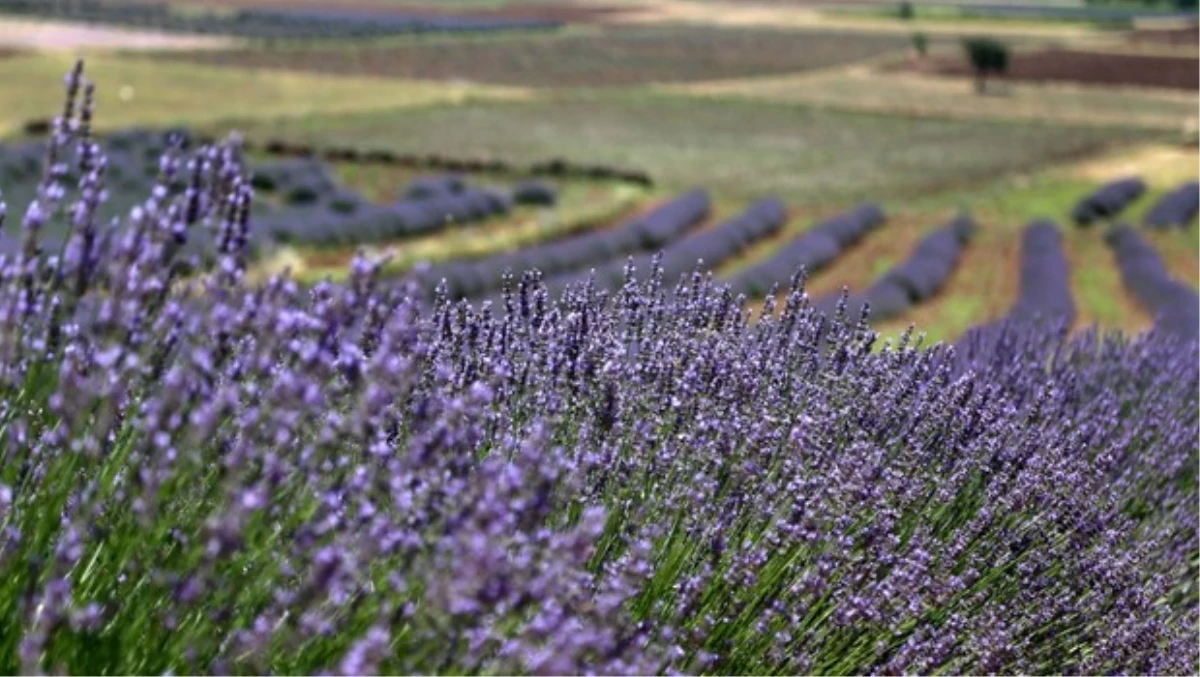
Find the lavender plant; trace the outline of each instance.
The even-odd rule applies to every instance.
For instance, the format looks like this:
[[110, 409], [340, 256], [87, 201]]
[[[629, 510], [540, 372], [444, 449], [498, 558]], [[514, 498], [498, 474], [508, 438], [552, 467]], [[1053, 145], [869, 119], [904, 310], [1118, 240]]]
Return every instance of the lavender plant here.
[[[501, 307], [450, 301], [444, 293], [428, 306], [414, 284], [382, 285], [377, 261], [358, 260], [347, 282], [303, 290], [284, 276], [253, 286], [243, 277], [249, 190], [236, 141], [163, 157], [162, 179], [120, 232], [94, 222], [95, 205], [103, 200], [104, 155], [89, 136], [90, 88], [78, 67], [67, 79], [67, 105], [56, 123], [41, 192], [24, 213], [22, 250], [0, 264], [0, 666], [5, 672], [334, 674], [439, 673], [617, 674], [1188, 673], [1197, 671], [1197, 346], [1166, 335], [1064, 338], [1016, 324], [989, 344], [925, 348], [908, 337], [879, 351], [866, 317], [815, 314], [798, 280], [752, 324], [728, 289], [696, 273], [669, 289], [657, 271], [610, 294], [583, 283], [552, 299], [534, 272], [510, 281]], [[179, 274], [180, 244], [205, 231], [219, 244], [219, 263], [201, 279]], [[65, 208], [76, 228], [62, 254], [38, 250], [38, 225]], [[59, 152], [71, 145], [84, 150], [79, 186], [64, 186]]]

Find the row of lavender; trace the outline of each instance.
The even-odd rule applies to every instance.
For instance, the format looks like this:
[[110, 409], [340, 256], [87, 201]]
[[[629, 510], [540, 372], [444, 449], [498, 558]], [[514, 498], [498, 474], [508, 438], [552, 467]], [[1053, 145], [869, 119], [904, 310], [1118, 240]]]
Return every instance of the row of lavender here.
[[1032, 326], [1063, 336], [1071, 329], [1076, 317], [1076, 309], [1071, 291], [1069, 266], [1064, 249], [1062, 235], [1057, 225], [1049, 219], [1038, 219], [1026, 226], [1021, 235], [1020, 266], [1018, 280], [1018, 296], [1006, 315], [987, 323], [974, 327], [958, 340], [960, 346], [967, 346], [968, 353], [996, 349], [996, 341], [1003, 340], [1005, 333], [1018, 332]]
[[821, 312], [832, 315], [841, 303], [850, 315], [858, 315], [864, 306], [869, 308], [871, 317], [879, 321], [900, 316], [912, 306], [931, 298], [943, 288], [956, 268], [963, 248], [969, 243], [977, 226], [967, 214], [961, 214], [919, 241], [907, 259], [887, 272], [861, 293], [854, 294], [845, 299], [840, 295], [829, 295], [815, 301], [815, 307]]
[[[254, 221], [250, 244], [255, 251], [282, 242], [322, 246], [400, 239], [433, 233], [448, 227], [470, 225], [508, 213], [516, 205], [551, 206], [558, 200], [555, 186], [538, 180], [522, 180], [510, 189], [471, 185], [458, 175], [438, 175], [419, 178], [400, 189], [397, 202], [375, 204], [338, 182], [326, 163], [310, 158], [290, 158], [256, 165], [252, 185], [269, 199], [257, 201], [250, 216]], [[127, 211], [139, 202], [160, 173], [159, 158], [173, 143], [181, 152], [195, 142], [193, 136], [183, 129], [169, 130], [128, 129], [105, 136], [105, 173], [109, 196], [100, 213], [106, 221]], [[10, 199], [27, 201], [33, 198], [42, 175], [41, 160], [47, 148], [44, 140], [0, 145], [0, 191]], [[42, 241], [47, 250], [57, 251], [71, 226], [65, 219], [46, 224]], [[188, 253], [211, 259], [215, 251], [213, 241], [200, 233], [189, 241]], [[17, 245], [15, 239], [0, 237], [0, 249], [13, 250]], [[78, 179], [68, 171], [68, 180]]]
[[[41, 223], [65, 209], [77, 224], [63, 258], [27, 256], [0, 261], [0, 669], [8, 673], [165, 674], [934, 674], [1195, 674], [1200, 668], [1195, 554], [1200, 547], [1196, 470], [1200, 376], [1195, 358], [1171, 336], [1063, 340], [1026, 327], [999, 351], [973, 354], [901, 343], [879, 351], [865, 322], [829, 325], [811, 309], [800, 286], [788, 288], [782, 314], [749, 325], [737, 299], [699, 278], [666, 295], [656, 276], [624, 285], [610, 304], [572, 287], [560, 303], [545, 303], [546, 290], [526, 276], [502, 316], [446, 302], [429, 309], [415, 289], [379, 285], [378, 262], [357, 261], [348, 282], [303, 290], [284, 277], [253, 287], [242, 278], [251, 191], [235, 143], [169, 159], [126, 237], [104, 245], [95, 216], [103, 178], [73, 96], [82, 86], [76, 70], [52, 145], [49, 172], [20, 224], [33, 252]], [[214, 231], [221, 261], [197, 289], [177, 279], [174, 242], [204, 228]], [[81, 148], [79, 185], [65, 184], [56, 153], [69, 144]]]
[[551, 294], [561, 294], [571, 285], [586, 283], [599, 290], [612, 291], [620, 288], [628, 275], [640, 270], [643, 274], [656, 269], [666, 282], [671, 283], [696, 270], [703, 272], [714, 270], [752, 246], [778, 233], [789, 219], [786, 207], [777, 198], [765, 198], [751, 204], [741, 213], [709, 228], [669, 243], [659, 251], [644, 251], [629, 257], [613, 258], [589, 270], [566, 272], [543, 279], [543, 283]]
[[601, 229], [515, 251], [469, 261], [455, 261], [434, 267], [424, 274], [437, 285], [445, 283], [446, 292], [454, 298], [478, 296], [499, 290], [507, 273], [519, 275], [528, 270], [537, 270], [544, 277], [570, 273], [590, 265], [601, 263], [642, 251], [657, 249], [678, 239], [705, 219], [711, 211], [711, 198], [705, 190], [692, 189], [610, 229]]
[[[525, 271], [535, 271], [552, 298], [560, 297], [569, 287], [585, 284], [601, 292], [619, 289], [631, 274], [654, 272], [670, 285], [694, 272], [705, 274], [742, 254], [746, 249], [779, 233], [789, 218], [785, 205], [776, 198], [759, 199], [733, 218], [691, 233], [707, 212], [707, 201], [703, 193], [692, 191], [611, 230], [601, 230], [519, 251], [472, 261], [455, 261], [428, 269], [423, 277], [443, 287], [450, 298], [470, 297], [502, 306], [506, 275], [517, 281]], [[962, 214], [918, 243], [908, 259], [880, 278], [862, 295], [854, 295], [848, 304], [852, 315], [868, 302], [875, 318], [891, 318], [934, 296], [945, 285], [958, 262], [959, 255], [974, 233], [975, 223]], [[817, 272], [882, 222], [883, 212], [874, 204], [866, 204], [818, 223], [769, 258], [733, 277], [732, 292], [760, 296], [774, 289], [785, 288], [802, 267], [807, 273]], [[835, 294], [815, 303], [821, 312], [831, 314], [841, 299]], [[646, 222], [661, 224], [658, 236], [647, 235]]]
[[[1145, 193], [1147, 189], [1146, 183], [1138, 177], [1124, 177], [1105, 184], [1079, 201], [1072, 209], [1071, 217], [1079, 226], [1087, 226], [1099, 221], [1115, 218]], [[1159, 229], [1185, 228], [1195, 220], [1200, 209], [1200, 182], [1189, 181], [1166, 193], [1147, 211], [1144, 221], [1146, 227]]]
[[[299, 166], [299, 172], [288, 172], [284, 180], [267, 174], [271, 185], [284, 194], [288, 207], [276, 210], [256, 220], [255, 229], [272, 240], [320, 246], [343, 245], [410, 238], [434, 233], [453, 226], [466, 226], [509, 213], [514, 204], [514, 193], [495, 188], [471, 186], [459, 177], [449, 176], [418, 178], [402, 189], [400, 200], [382, 204], [372, 203], [356, 192], [338, 185], [326, 172], [323, 163], [301, 160], [288, 163]], [[533, 196], [537, 202], [543, 202], [553, 191], [547, 188]], [[525, 188], [519, 191], [522, 201], [527, 201], [529, 190]]]
[[280, 139], [269, 139], [259, 144], [246, 143], [247, 149], [259, 150], [273, 156], [314, 159], [319, 158], [333, 162], [347, 162], [469, 174], [525, 175], [547, 177], [558, 179], [618, 181], [648, 188], [655, 186], [653, 178], [645, 171], [602, 164], [590, 164], [574, 162], [558, 157], [523, 165], [499, 158], [465, 158], [441, 155], [436, 153], [424, 154], [407, 153], [389, 149], [362, 149], [344, 146], [316, 146]]
[[1105, 237], [1113, 251], [1125, 286], [1155, 320], [1156, 327], [1164, 331], [1195, 340], [1200, 333], [1200, 298], [1194, 288], [1170, 277], [1158, 252], [1139, 235], [1137, 231], [1125, 224], [1112, 229]]
[[266, 9], [244, 9], [233, 12], [176, 11], [168, 4], [102, 2], [95, 0], [71, 0], [64, 2], [45, 0], [0, 0], [0, 14], [124, 26], [174, 32], [266, 39], [326, 39], [373, 38], [422, 33], [479, 33], [518, 30], [545, 30], [558, 28], [562, 23], [549, 20], [472, 16], [468, 14], [449, 15], [415, 11], [404, 15], [350, 11], [277, 11]]
[[[1073, 327], [1076, 317], [1076, 308], [1071, 294], [1070, 271], [1058, 227], [1050, 220], [1033, 221], [1023, 230], [1018, 298], [1005, 317], [972, 330], [961, 340], [965, 345], [979, 340], [992, 341], [997, 329], [1038, 323], [1064, 333]], [[1151, 316], [1157, 331], [1176, 337], [1186, 345], [1200, 340], [1200, 296], [1193, 287], [1170, 277], [1158, 252], [1129, 225], [1119, 225], [1109, 230], [1105, 237], [1114, 254], [1124, 285]]]
[[775, 288], [786, 284], [802, 268], [810, 273], [815, 273], [833, 262], [843, 250], [855, 244], [867, 234], [883, 224], [886, 218], [882, 209], [874, 203], [865, 203], [850, 211], [837, 215], [817, 224], [784, 246], [777, 252], [765, 260], [742, 270], [728, 281], [734, 294], [744, 294], [748, 296], [761, 296]]

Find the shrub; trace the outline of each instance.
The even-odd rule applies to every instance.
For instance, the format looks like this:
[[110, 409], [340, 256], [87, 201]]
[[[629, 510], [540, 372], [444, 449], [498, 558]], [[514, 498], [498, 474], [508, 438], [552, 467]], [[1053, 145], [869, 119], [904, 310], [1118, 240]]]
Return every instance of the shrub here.
[[912, 34], [911, 39], [914, 50], [917, 55], [923, 57], [927, 55], [928, 49], [928, 37], [923, 32], [917, 32]]
[[514, 203], [528, 205], [551, 206], [557, 203], [557, 192], [553, 185], [541, 181], [533, 180], [521, 181], [514, 187], [512, 192]]
[[1010, 53], [1007, 45], [996, 39], [984, 37], [966, 38], [963, 42], [966, 55], [976, 74], [976, 88], [979, 93], [984, 93], [986, 89], [986, 81], [989, 76], [1004, 74], [1008, 69]]

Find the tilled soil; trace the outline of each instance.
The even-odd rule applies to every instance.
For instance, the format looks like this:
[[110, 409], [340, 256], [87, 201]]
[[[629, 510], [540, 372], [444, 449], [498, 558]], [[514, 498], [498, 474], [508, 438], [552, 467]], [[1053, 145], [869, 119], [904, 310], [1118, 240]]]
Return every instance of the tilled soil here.
[[[1200, 90], [1200, 63], [1195, 57], [1183, 56], [1123, 54], [1052, 49], [1043, 51], [1012, 54], [1008, 71], [1004, 77], [1008, 80], [1040, 82], [1069, 82], [1085, 84], [1157, 87], [1184, 90]], [[899, 70], [913, 70], [937, 75], [956, 76], [972, 76], [973, 71], [968, 62], [962, 57], [929, 58], [916, 64], [908, 63], [895, 66]]]

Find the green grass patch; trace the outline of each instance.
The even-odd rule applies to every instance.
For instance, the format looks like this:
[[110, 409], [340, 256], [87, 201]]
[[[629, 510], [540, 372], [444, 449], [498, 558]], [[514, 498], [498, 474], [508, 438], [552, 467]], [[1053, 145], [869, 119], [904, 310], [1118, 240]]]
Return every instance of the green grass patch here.
[[905, 202], [1013, 172], [1032, 171], [1049, 163], [1086, 155], [1125, 142], [1156, 137], [1154, 133], [1133, 129], [1110, 129], [1027, 123], [1006, 123], [921, 119], [819, 110], [801, 106], [760, 102], [698, 99], [644, 93], [577, 95], [516, 102], [468, 102], [458, 105], [247, 122], [243, 127], [250, 138], [284, 137], [296, 141], [394, 149], [403, 152], [486, 156], [523, 164], [553, 157], [646, 170], [665, 187], [675, 189], [699, 185], [721, 194], [746, 199], [776, 194], [790, 205], [837, 209], [858, 198]]
[[[102, 128], [118, 128], [133, 125], [210, 124], [220, 120], [291, 117], [320, 114], [335, 115], [382, 109], [393, 111], [411, 106], [458, 102], [480, 97], [511, 97], [520, 95], [516, 90], [463, 85], [382, 81], [376, 79], [294, 73], [245, 71], [210, 68], [183, 63], [106, 55], [87, 56], [88, 77], [97, 83], [97, 120]], [[61, 108], [62, 90], [46, 83], [62, 82], [62, 74], [70, 69], [75, 57], [64, 54], [32, 54], [0, 60], [0, 82], [4, 82], [4, 104], [0, 109], [0, 136], [12, 134], [27, 120], [48, 117]]]

